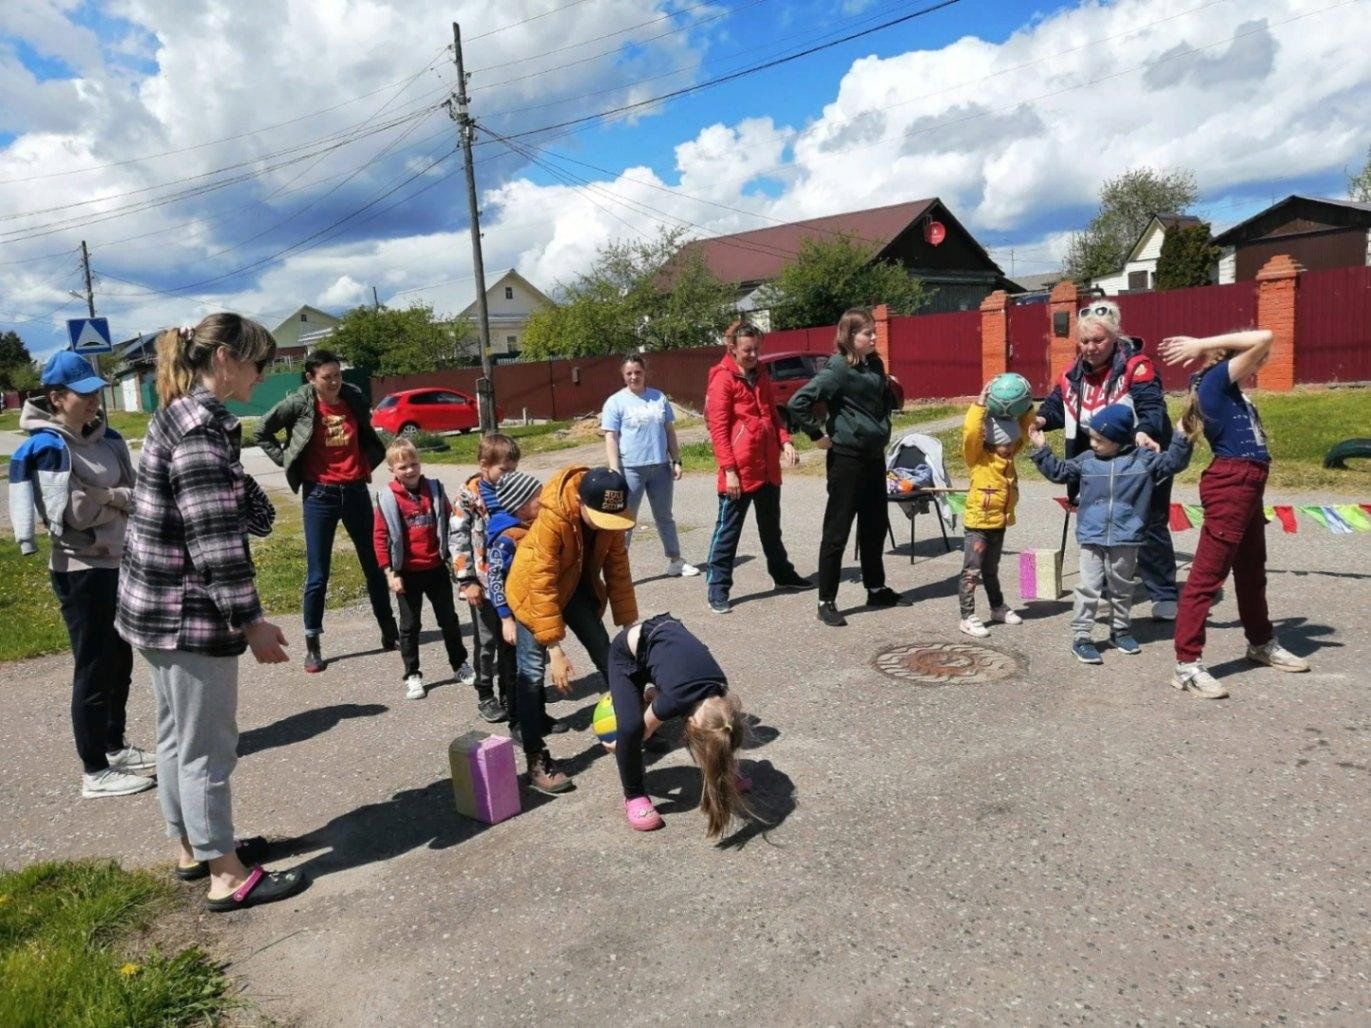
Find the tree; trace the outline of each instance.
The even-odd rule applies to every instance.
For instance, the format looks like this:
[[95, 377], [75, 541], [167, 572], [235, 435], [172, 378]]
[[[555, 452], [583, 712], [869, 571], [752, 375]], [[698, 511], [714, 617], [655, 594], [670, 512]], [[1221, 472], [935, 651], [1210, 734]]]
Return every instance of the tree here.
[[37, 383], [29, 384], [33, 377], [33, 359], [21, 337], [14, 331], [8, 330], [0, 334], [0, 388], [7, 390], [22, 390], [33, 387]]
[[1366, 161], [1360, 172], [1348, 175], [1348, 189], [1350, 200], [1365, 203], [1371, 202], [1371, 147], [1368, 147]]
[[1083, 232], [1072, 238], [1064, 270], [1066, 275], [1078, 281], [1116, 273], [1123, 267], [1128, 250], [1137, 240], [1153, 215], [1161, 213], [1184, 213], [1199, 198], [1194, 173], [1184, 169], [1158, 171], [1145, 167], [1128, 171], [1104, 183], [1100, 192], [1100, 208]]
[[480, 357], [474, 327], [468, 321], [444, 322], [435, 320], [431, 305], [417, 304], [402, 309], [358, 307], [345, 314], [328, 340], [328, 346], [351, 364], [382, 376], [408, 374], [467, 364]]
[[760, 290], [757, 299], [759, 307], [770, 308], [772, 328], [782, 329], [835, 324], [849, 307], [887, 304], [892, 314], [911, 314], [928, 301], [932, 293], [923, 283], [912, 277], [903, 266], [893, 261], [873, 261], [874, 249], [849, 237], [840, 235], [825, 239], [808, 238], [801, 242], [799, 254], [783, 268], [779, 276]]
[[632, 242], [614, 241], [599, 251], [590, 269], [560, 290], [560, 304], [533, 313], [526, 326], [520, 351], [527, 360], [563, 356], [592, 356], [625, 352], [642, 347], [654, 350], [683, 348], [717, 343], [720, 332], [734, 318], [733, 291], [711, 273], [700, 255], [692, 250], [682, 253], [683, 230], [663, 230], [655, 239]]
[[1214, 271], [1220, 255], [1220, 248], [1213, 244], [1210, 229], [1206, 223], [1182, 228], [1171, 229], [1165, 233], [1157, 265], [1155, 287], [1158, 291], [1207, 285], [1214, 279]]

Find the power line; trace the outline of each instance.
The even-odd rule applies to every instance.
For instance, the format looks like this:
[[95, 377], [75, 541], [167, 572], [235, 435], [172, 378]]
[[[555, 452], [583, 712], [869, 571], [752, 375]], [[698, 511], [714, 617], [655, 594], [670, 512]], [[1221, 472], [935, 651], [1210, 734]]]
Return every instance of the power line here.
[[406, 79], [392, 82], [328, 107], [281, 122], [248, 130], [229, 136], [184, 147], [127, 159], [79, 168], [9, 179], [0, 179], [0, 184], [21, 183], [61, 177], [136, 164], [191, 152], [296, 124], [342, 108], [385, 91], [399, 84], [403, 89], [432, 68], [450, 47], [444, 45], [420, 71]]
[[510, 134], [509, 138], [520, 138], [553, 130], [580, 125], [636, 110], [742, 78], [766, 70], [774, 68], [914, 19], [925, 16], [955, 5], [961, 0], [941, 0], [939, 2], [868, 28], [851, 33], [837, 39], [751, 66], [644, 100], [553, 124]]
[[468, 38], [468, 43], [494, 35], [562, 12], [581, 5], [589, 0], [571, 0], [571, 2], [559, 7], [525, 18]]

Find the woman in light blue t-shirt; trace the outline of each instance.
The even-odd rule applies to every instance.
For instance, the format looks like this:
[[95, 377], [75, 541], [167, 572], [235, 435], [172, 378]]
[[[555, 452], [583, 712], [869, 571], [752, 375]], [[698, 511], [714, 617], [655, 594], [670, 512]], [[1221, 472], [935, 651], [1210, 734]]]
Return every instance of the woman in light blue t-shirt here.
[[[660, 391], [647, 387], [645, 359], [640, 355], [631, 354], [624, 358], [621, 368], [625, 388], [612, 395], [603, 406], [600, 426], [604, 430], [608, 465], [623, 474], [630, 488], [628, 504], [635, 514], [646, 492], [668, 562], [666, 574], [673, 577], [698, 575], [700, 570], [682, 559], [672, 508], [674, 483], [682, 474], [678, 443], [673, 423], [674, 417], [670, 403]], [[626, 545], [631, 542], [631, 532], [626, 534]]]

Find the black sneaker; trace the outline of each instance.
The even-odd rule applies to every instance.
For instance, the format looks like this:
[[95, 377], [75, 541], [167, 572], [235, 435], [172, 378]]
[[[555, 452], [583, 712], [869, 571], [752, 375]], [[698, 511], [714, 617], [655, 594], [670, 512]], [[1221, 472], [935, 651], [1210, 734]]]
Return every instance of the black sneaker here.
[[814, 582], [809, 578], [794, 573], [775, 580], [776, 589], [791, 591], [801, 591], [814, 588]]
[[830, 627], [843, 627], [847, 625], [847, 621], [837, 609], [832, 601], [818, 604], [817, 618]]
[[912, 606], [911, 601], [907, 600], [900, 594], [887, 587], [883, 587], [873, 591], [868, 591], [868, 597], [867, 602], [868, 606], [877, 607]]
[[494, 695], [478, 697], [478, 714], [485, 721], [489, 723], [500, 723], [506, 719], [506, 713], [502, 704]]

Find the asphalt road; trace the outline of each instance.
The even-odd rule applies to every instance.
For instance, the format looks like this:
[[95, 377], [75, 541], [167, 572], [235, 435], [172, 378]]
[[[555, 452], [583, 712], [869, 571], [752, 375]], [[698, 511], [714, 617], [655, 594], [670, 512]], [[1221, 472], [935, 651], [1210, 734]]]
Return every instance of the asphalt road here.
[[[996, 626], [986, 649], [1007, 678], [927, 686], [883, 674], [876, 660], [891, 647], [971, 642], [955, 630], [958, 552], [944, 553], [934, 525], [921, 518], [917, 564], [908, 564], [906, 525], [886, 563], [890, 584], [917, 601], [910, 609], [859, 610], [860, 585], [843, 584], [850, 627], [830, 630], [814, 619], [813, 594], [771, 595], [753, 529], [744, 533], [733, 615], [710, 615], [701, 579], [665, 580], [656, 535], [644, 530], [632, 548], [643, 614], [670, 609], [708, 641], [759, 724], [748, 756], [760, 821], [711, 846], [694, 809], [699, 779], [679, 746], [651, 766], [647, 779], [668, 827], [643, 836], [625, 827], [615, 772], [585, 731], [598, 686], [591, 677], [553, 711], [579, 729], [550, 742], [576, 776], [577, 790], [555, 799], [528, 794], [521, 816], [489, 829], [454, 814], [446, 760], [447, 742], [477, 725], [473, 691], [442, 679], [442, 645], [426, 633], [427, 700], [405, 701], [397, 655], [377, 652], [377, 631], [362, 608], [329, 613], [325, 646], [334, 663], [318, 677], [301, 673], [299, 616], [284, 617], [296, 661], [283, 667], [244, 666], [240, 712], [243, 757], [233, 779], [238, 829], [279, 840], [274, 865], [305, 867], [314, 884], [294, 901], [206, 921], [250, 996], [268, 1015], [302, 1025], [453, 1023], [1056, 1023], [1365, 1024], [1371, 1021], [1367, 828], [1371, 805], [1371, 645], [1358, 625], [1371, 605], [1371, 535], [1334, 536], [1302, 519], [1296, 536], [1269, 529], [1271, 607], [1283, 638], [1316, 669], [1298, 677], [1246, 665], [1232, 594], [1215, 610], [1207, 657], [1234, 695], [1215, 704], [1169, 688], [1169, 628], [1139, 620], [1140, 657], [1106, 650], [1103, 668], [1084, 668], [1069, 655], [1065, 600], [1030, 604], [1022, 627]], [[144, 866], [170, 861], [153, 794], [83, 802], [66, 714], [69, 664], [57, 657], [0, 667], [6, 707], [0, 738], [13, 759], [0, 783], [0, 864], [97, 854]], [[784, 487], [784, 536], [801, 572], [813, 572], [823, 499], [822, 479], [797, 476]], [[696, 474], [681, 484], [677, 507], [687, 558], [703, 559], [713, 521], [712, 478]], [[1048, 486], [1028, 482], [1008, 547], [1055, 546], [1061, 523]], [[140, 665], [130, 706], [132, 740], [152, 744], [150, 694]], [[562, 453], [525, 464], [534, 472], [568, 458]], [[1011, 597], [1017, 563], [1003, 565]], [[1187, 555], [1194, 531], [1175, 537]]]

